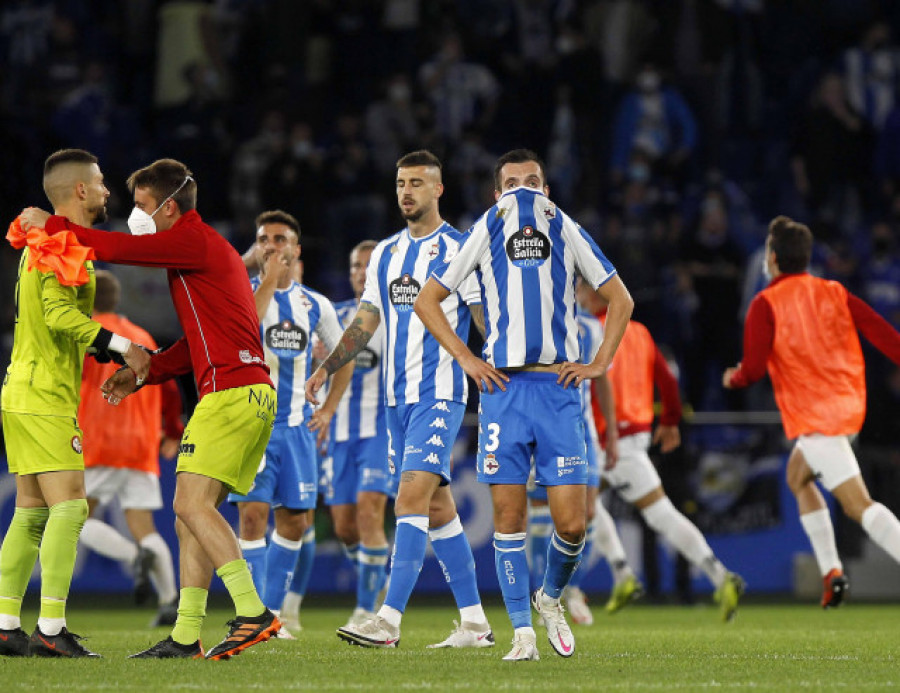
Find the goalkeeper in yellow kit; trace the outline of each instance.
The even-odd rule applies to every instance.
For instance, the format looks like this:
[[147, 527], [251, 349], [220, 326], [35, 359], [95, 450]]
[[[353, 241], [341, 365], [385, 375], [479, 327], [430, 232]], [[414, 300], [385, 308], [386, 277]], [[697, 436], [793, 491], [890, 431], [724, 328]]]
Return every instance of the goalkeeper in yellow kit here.
[[[76, 420], [83, 360], [86, 353], [128, 364], [142, 381], [149, 369], [149, 353], [90, 319], [95, 291], [92, 251], [79, 245], [71, 232], [51, 228], [22, 231], [17, 219], [6, 238], [17, 248], [23, 247], [17, 278], [15, 332], [11, 361], [3, 383], [0, 405], [9, 469], [16, 477], [16, 509], [0, 549], [0, 656], [95, 657], [66, 626], [65, 607], [74, 568], [77, 540], [87, 515], [80, 430]], [[55, 152], [45, 161], [43, 187], [57, 214], [86, 226], [105, 220], [108, 194], [96, 157], [85, 151], [72, 149]], [[30, 637], [22, 630], [20, 616], [22, 599], [38, 556], [41, 564], [41, 605], [37, 626]]]

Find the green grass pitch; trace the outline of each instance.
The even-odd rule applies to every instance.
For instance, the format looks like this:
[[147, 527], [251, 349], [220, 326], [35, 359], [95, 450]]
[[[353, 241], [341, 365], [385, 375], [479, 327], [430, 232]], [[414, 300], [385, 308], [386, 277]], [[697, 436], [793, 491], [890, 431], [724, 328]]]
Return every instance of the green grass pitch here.
[[[347, 619], [351, 608], [304, 607], [301, 617], [304, 629], [297, 641], [274, 641], [254, 647], [230, 661], [134, 661], [125, 657], [168, 635], [167, 628], [151, 631], [144, 627], [153, 613], [123, 604], [88, 606], [83, 596], [74, 596], [68, 618], [72, 630], [90, 637], [84, 644], [103, 655], [103, 660], [0, 659], [0, 690], [77, 691], [365, 691], [625, 691], [871, 691], [900, 688], [900, 604], [848, 604], [826, 613], [814, 604], [748, 604], [741, 607], [733, 624], [723, 624], [712, 604], [691, 607], [636, 604], [611, 617], [596, 609], [593, 627], [575, 627], [576, 654], [568, 660], [553, 654], [542, 628], [537, 627], [540, 662], [508, 663], [500, 660], [509, 650], [512, 631], [503, 609], [495, 604], [487, 610], [498, 642], [494, 648], [478, 650], [429, 650], [424, 647], [447, 636], [458, 613], [446, 602], [414, 599], [404, 619], [400, 648], [390, 652], [347, 646], [333, 632]], [[209, 648], [223, 638], [230, 613], [218, 596], [204, 626], [203, 643]], [[34, 626], [35, 613], [31, 609], [22, 616], [27, 631]], [[310, 602], [325, 601], [311, 594]]]

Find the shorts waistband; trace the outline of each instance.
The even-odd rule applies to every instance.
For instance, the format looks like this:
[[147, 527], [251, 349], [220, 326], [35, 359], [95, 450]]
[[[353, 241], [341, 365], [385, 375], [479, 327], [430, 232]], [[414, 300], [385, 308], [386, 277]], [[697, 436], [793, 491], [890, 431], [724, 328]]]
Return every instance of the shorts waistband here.
[[558, 373], [543, 371], [503, 371], [510, 379], [510, 383], [515, 382], [555, 382], [559, 377]]

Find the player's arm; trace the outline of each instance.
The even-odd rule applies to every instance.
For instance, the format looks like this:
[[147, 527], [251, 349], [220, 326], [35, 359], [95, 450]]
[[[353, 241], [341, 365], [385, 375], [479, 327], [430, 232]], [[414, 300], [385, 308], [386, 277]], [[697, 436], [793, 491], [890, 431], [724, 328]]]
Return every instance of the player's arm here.
[[192, 370], [192, 364], [186, 338], [183, 337], [166, 349], [149, 354], [149, 372], [145, 380], [138, 382], [133, 372], [128, 369], [119, 369], [100, 387], [110, 404], [117, 404], [125, 397], [134, 392], [144, 384], [159, 384]]
[[471, 315], [473, 323], [483, 339], [486, 338], [486, 332], [483, 305], [479, 302], [477, 303], [473, 303], [468, 305]]
[[726, 369], [722, 377], [723, 386], [728, 389], [741, 388], [750, 385], [763, 377], [774, 340], [775, 326], [774, 314], [770, 304], [763, 294], [759, 294], [751, 301], [745, 320], [743, 343], [743, 359], [737, 366]]
[[606, 459], [604, 467], [607, 472], [614, 467], [618, 459], [618, 428], [615, 410], [615, 397], [612, 386], [607, 374], [605, 373], [593, 380], [600, 409], [606, 423], [606, 440], [605, 449]]
[[900, 333], [891, 326], [892, 325], [861, 299], [852, 294], [848, 293], [848, 306], [855, 326], [870, 343], [896, 364], [900, 366]]
[[77, 288], [62, 286], [54, 272], [41, 273], [41, 298], [44, 322], [51, 331], [64, 334], [74, 341], [86, 346], [87, 353], [94, 355], [115, 354], [118, 362], [127, 364], [142, 382], [146, 379], [149, 368], [149, 355], [143, 348], [120, 335], [113, 333], [85, 315], [77, 308]]
[[661, 452], [666, 453], [670, 452], [680, 445], [680, 435], [679, 424], [682, 414], [682, 409], [678, 383], [659, 348], [654, 343], [654, 354], [653, 375], [655, 384], [659, 390], [662, 403], [662, 411], [659, 422], [653, 434], [652, 440], [653, 444], [659, 444]]
[[565, 387], [571, 384], [578, 385], [585, 379], [598, 377], [606, 372], [621, 341], [632, 314], [634, 302], [626, 287], [617, 274], [614, 274], [595, 290], [608, 303], [607, 316], [603, 340], [593, 360], [588, 364], [582, 364], [566, 362], [561, 367], [558, 380]]
[[201, 234], [191, 233], [171, 229], [153, 234], [138, 236], [97, 230], [83, 227], [57, 215], [51, 216], [42, 210], [29, 209], [22, 212], [32, 226], [42, 226], [49, 234], [66, 228], [73, 232], [81, 245], [93, 248], [98, 260], [112, 263], [178, 269], [199, 269], [208, 263], [205, 241]]
[[[314, 413], [307, 426], [312, 430], [320, 432], [317, 439], [321, 448], [327, 437], [331, 420], [345, 392], [351, 381], [355, 365], [355, 361], [351, 359], [338, 368], [333, 374], [328, 392], [324, 402]], [[340, 320], [332, 304], [326, 300], [321, 300], [320, 305], [320, 318], [316, 324], [315, 331], [321, 342], [327, 347], [335, 348], [342, 336]]]
[[380, 324], [381, 318], [380, 311], [376, 305], [362, 300], [350, 324], [343, 332], [333, 350], [306, 383], [306, 400], [313, 404], [317, 403], [316, 394], [328, 378], [353, 360], [356, 356], [368, 343]]
[[509, 380], [508, 376], [473, 354], [452, 328], [440, 304], [452, 293], [432, 275], [419, 293], [414, 306], [415, 313], [434, 337], [460, 365], [466, 374], [473, 379], [480, 391], [493, 392], [494, 385], [505, 391], [504, 383]]
[[272, 253], [267, 259], [260, 275], [260, 283], [254, 294], [254, 298], [258, 320], [262, 322], [282, 277], [288, 274], [290, 270], [287, 262], [279, 253]]

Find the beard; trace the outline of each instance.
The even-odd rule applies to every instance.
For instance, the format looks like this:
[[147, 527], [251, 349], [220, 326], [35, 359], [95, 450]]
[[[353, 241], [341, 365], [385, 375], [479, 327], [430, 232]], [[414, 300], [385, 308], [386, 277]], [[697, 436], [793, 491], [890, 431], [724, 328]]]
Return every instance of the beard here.
[[416, 222], [420, 220], [424, 214], [424, 210], [421, 208], [417, 208], [407, 213], [401, 212], [404, 219], [408, 222]]
[[91, 224], [97, 224], [105, 222], [108, 218], [108, 213], [105, 204], [98, 207], [90, 210], [88, 210], [92, 220]]

